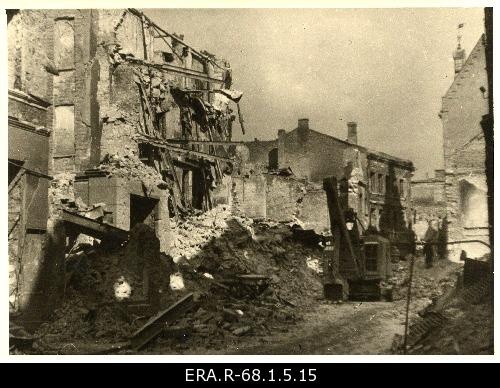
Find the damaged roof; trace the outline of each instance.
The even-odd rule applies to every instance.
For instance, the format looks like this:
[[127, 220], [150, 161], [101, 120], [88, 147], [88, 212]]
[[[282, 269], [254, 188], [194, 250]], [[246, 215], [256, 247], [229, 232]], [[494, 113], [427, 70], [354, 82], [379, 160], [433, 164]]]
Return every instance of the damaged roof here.
[[[309, 128], [309, 131], [318, 135], [324, 136], [344, 144], [354, 147], [363, 152], [367, 153], [368, 158], [394, 162], [395, 163], [414, 172], [414, 166], [412, 161], [410, 160], [399, 158], [383, 152], [373, 150], [366, 147], [355, 144], [321, 132]], [[286, 134], [286, 136], [298, 130], [298, 128], [296, 128]]]

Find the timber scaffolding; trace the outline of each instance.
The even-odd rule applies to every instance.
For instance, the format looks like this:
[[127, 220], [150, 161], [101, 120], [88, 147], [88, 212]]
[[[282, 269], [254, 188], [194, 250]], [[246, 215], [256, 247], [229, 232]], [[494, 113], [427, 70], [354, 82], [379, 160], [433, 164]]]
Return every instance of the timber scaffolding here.
[[[144, 60], [123, 54], [119, 63], [125, 63], [134, 66], [134, 81], [138, 88], [141, 101], [141, 115], [137, 132], [133, 138], [138, 144], [142, 161], [156, 169], [163, 178], [167, 178], [173, 183], [174, 191], [172, 198], [175, 203], [174, 209], [177, 216], [179, 210], [184, 211], [193, 206], [186, 199], [186, 193], [182, 181], [183, 177], [179, 178], [175, 168], [196, 170], [200, 172], [203, 196], [202, 209], [207, 210], [213, 207], [210, 195], [211, 182], [221, 183], [224, 174], [232, 171], [233, 161], [227, 149], [244, 143], [231, 141], [231, 122], [237, 118], [228, 107], [231, 100], [237, 106], [237, 116], [243, 133], [245, 133], [244, 122], [239, 103], [242, 93], [236, 92], [236, 98], [230, 89], [231, 83], [231, 70], [225, 61], [223, 66], [210, 54], [204, 54], [184, 42], [180, 37], [164, 30], [138, 9], [129, 8], [124, 11], [130, 13], [141, 20], [143, 28], [153, 32], [152, 37], [162, 39], [180, 61], [184, 62], [185, 50], [189, 50], [190, 54], [203, 64], [204, 72], [187, 67], [182, 67], [169, 63], [158, 63], [149, 58], [145, 50]], [[153, 71], [169, 73], [206, 84], [206, 89], [198, 88], [192, 89], [169, 85], [170, 93], [181, 110], [182, 137], [178, 138], [166, 137], [166, 131], [158, 120], [158, 107], [153, 103], [150, 85], [151, 79], [150, 74], [144, 74], [140, 67]], [[224, 110], [215, 109], [210, 103], [210, 96], [220, 92], [228, 102]], [[222, 76], [218, 78], [208, 70], [208, 64], [222, 70]], [[183, 120], [183, 107], [189, 112], [187, 120]], [[180, 45], [183, 49], [182, 55], [176, 51], [175, 45]], [[198, 126], [195, 131], [190, 128], [196, 120]], [[193, 113], [193, 104], [197, 104], [198, 110]], [[204, 138], [200, 138], [200, 132], [204, 133]], [[201, 119], [199, 111], [203, 111]], [[189, 126], [189, 130], [185, 130], [185, 126]]]

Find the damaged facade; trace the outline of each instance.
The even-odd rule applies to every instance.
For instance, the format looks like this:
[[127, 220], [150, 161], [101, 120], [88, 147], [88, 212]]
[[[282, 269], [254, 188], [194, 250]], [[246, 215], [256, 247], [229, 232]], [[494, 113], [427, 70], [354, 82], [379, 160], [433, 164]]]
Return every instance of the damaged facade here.
[[[483, 119], [489, 112], [489, 106], [487, 90], [488, 82], [486, 67], [485, 44], [484, 34], [479, 40], [468, 57], [459, 44], [453, 55], [455, 66], [455, 78], [452, 84], [442, 99], [442, 108], [439, 115], [442, 120], [444, 143], [446, 214], [448, 226], [448, 237], [449, 241], [472, 240], [479, 240], [489, 243], [487, 189], [485, 166], [485, 140], [481, 123]], [[481, 257], [490, 250], [485, 246], [477, 243], [465, 243], [450, 247], [450, 257], [456, 259], [460, 256], [461, 250], [465, 250], [469, 257]]]
[[[278, 130], [278, 139], [270, 141], [255, 141], [246, 143], [249, 152], [246, 171], [263, 172], [272, 179], [288, 170], [299, 180], [307, 181], [314, 191], [319, 191], [321, 199], [308, 201], [308, 209], [302, 213], [320, 222], [324, 229], [329, 229], [325, 195], [321, 188], [321, 181], [326, 177], [335, 176], [339, 182], [341, 194], [347, 206], [356, 212], [361, 229], [372, 228], [384, 233], [394, 241], [403, 241], [412, 221], [411, 194], [411, 179], [414, 169], [412, 162], [395, 157], [360, 146], [357, 141], [357, 125], [354, 121], [347, 124], [347, 140], [342, 140], [322, 133], [309, 128], [309, 119], [298, 119], [298, 127], [289, 132]], [[287, 191], [274, 184], [267, 190], [267, 198], [286, 196]], [[298, 207], [308, 196], [303, 194]], [[281, 210], [276, 214], [284, 214]], [[251, 180], [250, 174], [246, 181]], [[289, 191], [290, 186], [284, 185]], [[323, 213], [323, 217], [316, 216]]]
[[[238, 103], [242, 94], [231, 89], [231, 69], [229, 64], [207, 52], [200, 52], [185, 43], [182, 36], [166, 32], [136, 9], [108, 10], [25, 10], [10, 12], [8, 21], [9, 53], [9, 255], [11, 274], [11, 310], [21, 314], [28, 310], [28, 303], [22, 303], [23, 295], [35, 292], [27, 290], [41, 275], [41, 263], [48, 260], [51, 271], [64, 270], [64, 241], [48, 255], [45, 247], [49, 240], [64, 240], [64, 231], [47, 235], [47, 225], [57, 224], [65, 210], [126, 231], [141, 223], [148, 225], [155, 231], [162, 252], [168, 252], [172, 243], [170, 219], [197, 209], [203, 211], [230, 200], [227, 176], [233, 168], [227, 149], [231, 142], [233, 121], [238, 117], [243, 130], [243, 121]], [[48, 297], [49, 311], [58, 302]], [[48, 312], [37, 311], [36, 322]]]
[[412, 180], [411, 184], [412, 192], [413, 223], [415, 232], [419, 240], [423, 238], [431, 220], [441, 220], [441, 225], [446, 215], [445, 188], [445, 171], [441, 169], [435, 171], [434, 177], [427, 177], [423, 179]]

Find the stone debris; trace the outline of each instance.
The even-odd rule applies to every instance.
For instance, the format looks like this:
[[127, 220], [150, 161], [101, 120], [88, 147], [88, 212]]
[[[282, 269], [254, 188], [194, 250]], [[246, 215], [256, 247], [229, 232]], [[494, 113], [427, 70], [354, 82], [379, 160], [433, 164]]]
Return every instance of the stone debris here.
[[303, 311], [310, 307], [321, 293], [321, 278], [315, 270], [308, 267], [307, 258], [318, 263], [322, 262], [323, 251], [318, 248], [307, 247], [293, 240], [293, 232], [289, 225], [255, 220], [232, 216], [226, 207], [220, 206], [206, 213], [188, 218], [176, 225], [176, 233], [183, 237], [176, 240], [178, 244], [173, 251], [173, 261], [183, 277], [186, 290], [198, 290], [203, 296], [198, 310], [171, 324], [184, 329], [183, 336], [169, 337], [169, 328], [158, 341], [158, 346], [171, 346], [177, 349], [179, 337], [186, 346], [222, 347], [229, 338], [251, 335], [256, 336], [267, 334], [274, 330], [283, 331], [286, 326], [297, 321]]
[[[152, 229], [143, 224], [139, 224], [130, 231], [130, 238], [126, 246], [109, 251], [101, 246], [82, 246], [78, 260], [72, 260], [67, 267], [66, 296], [62, 307], [56, 310], [47, 323], [41, 325], [37, 332], [42, 343], [60, 343], [65, 341], [78, 339], [83, 340], [97, 339], [104, 342], [110, 342], [127, 339], [141, 324], [142, 313], [137, 313], [137, 307], [145, 305], [146, 315], [163, 305], [168, 305], [170, 300], [167, 294], [171, 260], [159, 252], [159, 243]], [[153, 301], [157, 301], [156, 307]]]
[[[453, 265], [456, 270], [440, 279], [436, 279], [436, 275], [434, 271], [422, 271], [418, 269], [418, 263], [414, 272], [419, 274], [413, 278], [412, 287], [412, 299], [427, 299], [432, 300], [442, 295], [446, 290], [455, 286], [457, 281], [457, 277], [460, 272], [460, 266], [452, 263], [443, 263], [442, 266]], [[408, 291], [408, 282], [409, 278], [408, 274], [409, 260], [393, 263], [393, 276], [385, 283], [389, 286], [393, 286], [393, 299], [398, 300], [405, 299]]]
[[171, 183], [164, 181], [155, 169], [143, 163], [139, 158], [135, 150], [134, 150], [125, 145], [123, 152], [115, 154], [108, 154], [104, 156], [98, 168], [98, 170], [106, 172], [108, 174], [131, 179], [135, 178], [141, 180], [145, 188], [155, 188], [153, 187], [164, 188], [171, 187]]
[[85, 211], [90, 210], [78, 196], [75, 196], [74, 185], [75, 173], [59, 173], [54, 176], [49, 189], [50, 211], [51, 212], [50, 217], [55, 218], [59, 217], [62, 210], [64, 209], [72, 211]]
[[440, 313], [446, 320], [436, 327], [431, 327], [414, 346], [409, 349], [409, 354], [493, 354], [493, 331], [492, 298], [486, 298], [480, 303], [475, 304], [471, 303], [464, 297], [468, 290], [466, 288], [455, 292], [453, 296], [442, 308]]
[[[160, 255], [154, 232], [145, 225], [139, 224], [132, 230], [130, 239], [126, 246], [110, 252], [104, 250], [96, 243], [90, 244], [80, 243], [71, 256], [71, 270], [68, 274], [67, 299], [63, 306], [55, 312], [49, 323], [44, 323], [37, 333], [40, 339], [37, 343], [39, 349], [47, 349], [69, 340], [97, 340], [104, 342], [126, 341], [155, 311], [153, 307], [140, 315], [136, 306], [151, 297], [151, 288], [155, 287], [161, 308], [165, 308], [187, 292], [197, 292], [200, 296], [196, 309], [175, 322], [169, 322], [162, 337], [157, 340], [160, 345], [176, 347], [180, 343], [220, 347], [227, 339], [249, 335], [264, 335], [274, 330], [285, 330], [283, 325], [293, 324], [321, 293], [321, 278], [316, 270], [309, 267], [307, 262], [321, 263], [323, 252], [318, 246], [311, 248], [293, 240], [293, 232], [289, 225], [234, 217], [227, 206], [219, 206], [203, 214], [193, 215], [172, 223], [176, 244], [172, 251], [172, 256]], [[150, 263], [149, 277], [156, 276], [145, 288], [142, 267]]]

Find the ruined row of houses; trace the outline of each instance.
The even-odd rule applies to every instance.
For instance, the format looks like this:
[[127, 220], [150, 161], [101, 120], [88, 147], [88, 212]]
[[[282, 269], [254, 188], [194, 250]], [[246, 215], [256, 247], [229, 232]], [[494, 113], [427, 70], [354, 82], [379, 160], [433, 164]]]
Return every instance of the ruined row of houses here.
[[[194, 209], [206, 210], [219, 203], [235, 202], [235, 207], [248, 217], [303, 222], [305, 227], [324, 232], [329, 229], [327, 205], [320, 179], [333, 175], [343, 179], [342, 190], [349, 206], [355, 209], [363, 228], [373, 227], [397, 233], [395, 225], [404, 229], [409, 221], [410, 209], [412, 163], [357, 145], [356, 126], [352, 123], [347, 142], [309, 129], [308, 120], [300, 120], [298, 128], [287, 134], [282, 130], [277, 141], [240, 144], [232, 141], [233, 122], [241, 116], [238, 103], [242, 93], [231, 89], [231, 69], [229, 63], [206, 52], [199, 52], [183, 41], [183, 37], [165, 31], [138, 10], [121, 10], [33, 10], [13, 11], [8, 13], [9, 55], [9, 250], [11, 311], [23, 313], [33, 312], [43, 317], [56, 305], [64, 287], [64, 261], [66, 235], [61, 230], [57, 188], [53, 181], [67, 179], [74, 192], [74, 199], [61, 198], [78, 213], [85, 215], [99, 203], [102, 222], [128, 232], [136, 223], [149, 223], [156, 232], [162, 251], [168, 253], [171, 242], [170, 219]], [[269, 162], [271, 169], [258, 170], [260, 164]], [[278, 172], [286, 166], [292, 175]]]
[[[414, 167], [412, 162], [358, 145], [356, 122], [347, 123], [347, 139], [339, 139], [310, 128], [308, 119], [299, 119], [297, 127], [291, 131], [279, 130], [276, 140], [239, 143], [232, 140], [233, 128], [244, 131], [239, 104], [241, 93], [232, 89], [230, 64], [205, 51], [198, 51], [184, 41], [182, 36], [167, 32], [138, 10], [88, 10], [24, 10], [8, 12], [9, 127], [9, 260], [10, 304], [12, 312], [46, 317], [64, 292], [64, 254], [67, 239], [60, 227], [61, 212], [54, 199], [58, 194], [53, 183], [61, 177], [71, 182], [74, 199], [62, 199], [79, 214], [85, 215], [99, 205], [102, 222], [128, 232], [137, 223], [147, 223], [155, 230], [162, 252], [168, 253], [172, 242], [170, 220], [194, 210], [205, 211], [220, 203], [232, 204], [235, 211], [248, 217], [298, 223], [321, 234], [330, 228], [326, 198], [321, 182], [324, 177], [337, 176], [344, 205], [354, 210], [361, 230], [372, 229], [384, 234], [403, 251], [408, 248], [410, 232], [418, 220], [412, 200], [420, 182], [411, 183]], [[484, 201], [484, 167], [479, 150], [484, 144], [478, 120], [469, 125], [460, 119], [462, 99], [466, 99], [477, 115], [485, 114], [486, 100], [468, 97], [483, 80], [484, 45], [480, 41], [461, 69], [443, 102], [443, 121], [445, 140], [445, 166], [443, 195], [451, 237], [474, 234], [478, 238], [487, 237], [483, 219], [473, 218], [477, 201]], [[477, 128], [477, 136], [470, 134], [471, 128]]]
[[318, 200], [313, 193], [317, 191], [316, 197], [324, 195], [321, 185], [322, 179], [334, 175], [340, 182], [340, 192], [347, 207], [355, 210], [362, 231], [371, 228], [394, 236], [406, 232], [411, 225], [411, 179], [414, 169], [412, 162], [360, 146], [357, 141], [357, 123], [351, 121], [347, 125], [347, 139], [343, 140], [317, 131], [309, 127], [309, 119], [299, 119], [297, 128], [290, 131], [278, 130], [278, 139], [270, 141], [255, 141], [247, 143], [249, 150], [248, 162], [255, 171], [268, 171], [272, 179], [285, 170], [292, 172], [296, 178], [309, 182], [313, 187], [316, 182], [316, 190], [312, 189], [310, 194], [305, 196], [301, 201], [302, 206], [311, 202], [306, 211], [302, 212], [304, 220], [311, 220], [318, 232], [329, 227], [324, 197]]

